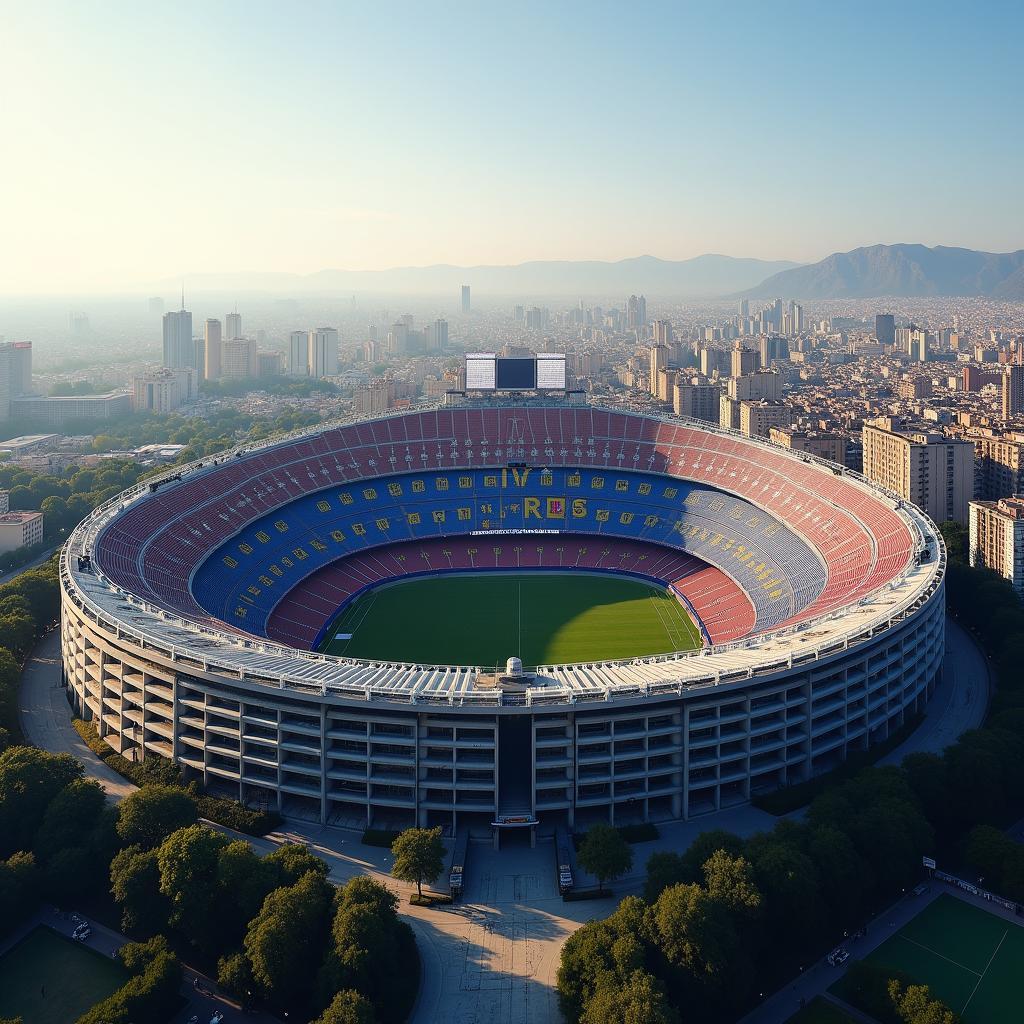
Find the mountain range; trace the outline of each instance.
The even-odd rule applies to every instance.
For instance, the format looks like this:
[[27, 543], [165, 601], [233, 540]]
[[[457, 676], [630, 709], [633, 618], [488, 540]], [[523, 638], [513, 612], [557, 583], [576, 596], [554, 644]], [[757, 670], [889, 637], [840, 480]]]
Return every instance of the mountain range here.
[[[470, 284], [474, 297], [513, 296], [525, 301], [551, 296], [624, 297], [632, 293], [669, 298], [719, 297], [751, 288], [772, 274], [799, 266], [793, 261], [773, 261], [709, 254], [675, 262], [646, 255], [617, 261], [534, 261], [513, 265], [403, 267], [377, 271], [325, 270], [306, 275], [275, 273], [201, 274], [186, 276], [186, 285], [189, 291], [228, 291], [389, 293], [395, 295], [458, 295], [461, 284]], [[160, 283], [176, 289], [180, 279]]]
[[995, 253], [943, 246], [931, 248], [917, 244], [871, 245], [843, 253], [835, 253], [817, 263], [788, 269], [775, 274], [744, 293], [743, 297], [756, 298], [791, 297], [803, 300], [835, 298], [973, 296], [1012, 301], [1024, 301], [1024, 250], [1007, 253]]

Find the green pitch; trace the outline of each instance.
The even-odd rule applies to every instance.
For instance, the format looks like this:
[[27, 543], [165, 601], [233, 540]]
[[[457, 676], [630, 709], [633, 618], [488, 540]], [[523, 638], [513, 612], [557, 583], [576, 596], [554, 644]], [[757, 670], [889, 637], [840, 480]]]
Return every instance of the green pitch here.
[[83, 944], [75, 942], [45, 927], [37, 927], [0, 959], [0, 1018], [22, 1018], [26, 1024], [66, 1024], [75, 1020], [95, 1004], [113, 993], [127, 981], [128, 973], [121, 965]]
[[701, 647], [700, 632], [682, 605], [666, 590], [638, 581], [593, 575], [527, 574], [496, 574], [441, 576], [408, 581], [366, 593], [331, 623], [320, 649], [339, 656], [439, 664], [458, 664], [492, 667], [512, 656], [520, 656], [525, 666], [582, 661], [621, 659]]
[[940, 999], [961, 1018], [963, 1024], [1019, 1024], [1024, 993], [1024, 928], [944, 893], [866, 958], [869, 962], [903, 971], [919, 983], [928, 985], [934, 997]]

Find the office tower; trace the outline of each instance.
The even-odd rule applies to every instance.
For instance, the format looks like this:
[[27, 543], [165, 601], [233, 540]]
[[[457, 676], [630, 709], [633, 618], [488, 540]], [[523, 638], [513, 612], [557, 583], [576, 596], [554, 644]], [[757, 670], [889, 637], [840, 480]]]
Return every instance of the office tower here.
[[758, 351], [744, 348], [737, 343], [730, 356], [730, 376], [737, 377], [755, 372], [760, 366], [760, 355]]
[[515, 305], [514, 310], [514, 320], [518, 322], [523, 321], [524, 317], [524, 307], [521, 305]]
[[908, 340], [908, 355], [913, 360], [923, 362], [928, 360], [930, 334], [929, 336], [923, 329], [911, 329]]
[[317, 378], [338, 375], [338, 333], [336, 329], [329, 327], [322, 327], [309, 331], [309, 352], [308, 361], [310, 375]]
[[32, 342], [12, 342], [8, 344], [10, 355], [10, 397], [15, 398], [32, 394]]
[[308, 333], [304, 331], [294, 331], [289, 334], [288, 357], [288, 374], [294, 376], [309, 376], [309, 356]]
[[400, 319], [393, 324], [387, 336], [387, 350], [390, 357], [403, 357], [408, 354], [409, 346], [409, 328], [407, 322]]
[[547, 319], [547, 311], [538, 307], [532, 307], [526, 310], [525, 319], [525, 325], [527, 329], [541, 331], [546, 327]]
[[193, 339], [194, 353], [194, 362], [196, 377], [196, 386], [206, 380], [206, 349], [207, 347], [205, 337], [196, 337]]
[[804, 314], [802, 306], [791, 300], [789, 309], [790, 325], [790, 333], [795, 334], [801, 333], [804, 329]]
[[895, 318], [893, 314], [876, 314], [875, 319], [875, 336], [880, 344], [891, 346], [895, 344], [896, 336]]
[[257, 346], [255, 341], [243, 338], [222, 342], [222, 360], [221, 375], [223, 379], [249, 379], [257, 376]]
[[262, 377], [281, 376], [281, 352], [257, 351], [257, 376]]
[[627, 329], [635, 329], [640, 331], [646, 326], [647, 320], [646, 300], [644, 296], [631, 295], [627, 301]]
[[743, 299], [740, 303], [740, 316], [744, 318], [749, 317], [750, 311], [750, 303], [748, 299]]
[[652, 396], [658, 397], [659, 387], [659, 375], [667, 366], [668, 347], [661, 344], [656, 344], [649, 350], [649, 390]]
[[993, 501], [971, 501], [969, 505], [969, 558], [971, 566], [984, 566], [1009, 581], [1019, 596], [1024, 597], [1024, 499], [1017, 497], [1008, 497]]
[[448, 321], [440, 318], [435, 320], [430, 333], [430, 347], [435, 350], [442, 350], [448, 347]]
[[1017, 364], [1010, 364], [1004, 368], [1001, 384], [1001, 415], [1004, 420], [1009, 420], [1014, 418], [1024, 411], [1024, 366]]
[[222, 325], [218, 319], [210, 318], [205, 321], [205, 379], [210, 380], [217, 380], [221, 377], [222, 355]]
[[171, 311], [164, 314], [162, 322], [163, 326], [163, 365], [171, 369], [194, 368], [195, 353], [192, 334], [192, 313], [184, 309], [184, 297], [182, 293], [182, 308], [178, 311]]
[[671, 322], [664, 320], [654, 320], [652, 326], [652, 339], [655, 345], [660, 345], [671, 346], [673, 343], [673, 334]]
[[766, 368], [776, 361], [787, 361], [789, 357], [789, 342], [787, 338], [776, 335], [761, 336], [759, 343], [759, 357], [760, 365]]
[[974, 445], [969, 441], [950, 439], [939, 433], [913, 428], [896, 428], [874, 423], [865, 423], [863, 430], [863, 473], [871, 480], [886, 487], [921, 508], [937, 522], [955, 520], [966, 526], [968, 519], [968, 504], [974, 494]]
[[471, 312], [471, 291], [469, 285], [461, 285], [461, 307], [463, 315]]
[[237, 312], [226, 313], [225, 323], [224, 340], [231, 341], [242, 337], [241, 320], [241, 316]]

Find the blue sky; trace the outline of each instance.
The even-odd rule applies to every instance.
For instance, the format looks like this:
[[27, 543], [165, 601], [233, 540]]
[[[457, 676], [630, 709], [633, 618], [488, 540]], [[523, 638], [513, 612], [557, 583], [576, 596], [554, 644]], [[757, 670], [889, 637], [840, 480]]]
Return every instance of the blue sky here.
[[680, 259], [705, 252], [807, 260], [873, 242], [917, 241], [1003, 250], [1024, 247], [1022, 84], [1019, 49], [1024, 33], [1024, 3], [409, 3], [66, 3], [0, 0], [0, 121], [6, 157], [0, 163], [0, 291], [86, 290], [199, 271], [357, 269], [440, 262], [501, 263], [537, 258], [617, 258], [644, 253]]

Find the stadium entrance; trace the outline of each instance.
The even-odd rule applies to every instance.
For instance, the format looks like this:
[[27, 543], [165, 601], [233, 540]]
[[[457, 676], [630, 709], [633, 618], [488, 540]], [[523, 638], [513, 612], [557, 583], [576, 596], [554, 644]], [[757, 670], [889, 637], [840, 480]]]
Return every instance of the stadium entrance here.
[[495, 842], [496, 846], [517, 836], [520, 842], [528, 833], [531, 846], [534, 842], [536, 820], [532, 807], [533, 779], [532, 765], [533, 757], [532, 720], [528, 715], [501, 716], [498, 727], [498, 814], [494, 820]]

